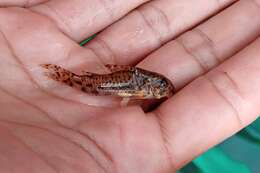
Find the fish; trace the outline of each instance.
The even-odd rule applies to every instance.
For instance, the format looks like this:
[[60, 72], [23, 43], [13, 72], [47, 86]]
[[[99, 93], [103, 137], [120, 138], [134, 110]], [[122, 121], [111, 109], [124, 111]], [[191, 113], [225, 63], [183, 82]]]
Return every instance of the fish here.
[[135, 99], [158, 99], [167, 98], [171, 97], [174, 93], [175, 89], [173, 85], [170, 80], [161, 74], [143, 69], [138, 67], [123, 65], [106, 64], [105, 67], [111, 72], [106, 74], [100, 74], [83, 71], [82, 74], [76, 74], [60, 66], [53, 64], [41, 64], [40, 66], [46, 70], [44, 74], [49, 78], [55, 81], [63, 83], [73, 88], [78, 89], [83, 92], [96, 95], [107, 95], [120, 97], [124, 98]]

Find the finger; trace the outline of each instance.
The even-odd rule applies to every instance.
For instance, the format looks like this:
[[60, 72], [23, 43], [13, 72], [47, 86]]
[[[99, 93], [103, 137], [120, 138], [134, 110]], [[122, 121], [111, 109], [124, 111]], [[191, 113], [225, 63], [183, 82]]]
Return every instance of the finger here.
[[117, 0], [113, 1], [109, 0], [84, 0], [64, 1], [60, 1], [52, 0], [45, 3], [43, 3], [36, 7], [33, 7], [32, 10], [36, 11], [50, 17], [50, 18], [54, 20], [61, 30], [75, 40], [80, 41], [96, 33], [112, 23], [120, 18], [130, 11], [148, 0], [131, 0], [123, 1]]
[[167, 147], [172, 158], [172, 162], [179, 168], [196, 156], [197, 156], [211, 147], [222, 141], [226, 138], [237, 132], [249, 124], [257, 118], [260, 112], [260, 106], [259, 108], [260, 98], [259, 90], [260, 84], [260, 61], [259, 57], [260, 53], [260, 38], [247, 48], [221, 65], [216, 68], [209, 73], [197, 79], [186, 87], [172, 98], [159, 107], [153, 114], [157, 117], [162, 129], [162, 133], [166, 142]]
[[254, 40], [260, 33], [260, 22], [259, 18], [260, 14], [259, 8], [255, 1], [240, 1], [225, 10], [192, 30], [184, 34], [175, 40], [173, 40], [144, 59], [139, 65], [144, 68], [161, 73], [165, 75], [172, 80], [177, 89], [181, 88], [198, 76], [206, 72], [219, 64], [229, 57], [231, 56]]
[[25, 7], [29, 7], [34, 5], [48, 1], [49, 0], [1, 0], [0, 3], [0, 7], [15, 6]]
[[116, 64], [132, 64], [137, 62], [146, 54], [157, 48], [177, 35], [192, 27], [216, 12], [216, 11], [220, 10], [235, 1], [234, 0], [220, 1], [212, 1], [198, 0], [194, 1], [186, 0], [159, 0], [149, 2], [138, 8], [116, 23], [109, 27], [99, 34], [96, 38], [86, 45], [86, 47], [92, 49], [104, 62], [108, 62]]

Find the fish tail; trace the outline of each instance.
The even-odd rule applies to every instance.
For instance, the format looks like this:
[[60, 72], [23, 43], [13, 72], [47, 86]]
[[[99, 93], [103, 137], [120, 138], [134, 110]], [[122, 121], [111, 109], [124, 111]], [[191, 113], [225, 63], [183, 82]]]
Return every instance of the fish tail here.
[[40, 66], [43, 68], [47, 69], [44, 74], [48, 77], [56, 81], [65, 83], [66, 84], [70, 86], [73, 86], [79, 79], [80, 81], [80, 76], [73, 73], [72, 72], [61, 67], [53, 64], [41, 64]]
[[85, 75], [78, 75], [72, 72], [54, 64], [41, 64], [40, 66], [45, 69], [47, 69], [48, 70], [44, 73], [47, 77], [59, 82], [65, 83], [67, 85], [78, 89], [84, 92], [89, 93], [96, 93], [96, 91], [94, 87], [91, 82], [92, 80], [91, 76]]

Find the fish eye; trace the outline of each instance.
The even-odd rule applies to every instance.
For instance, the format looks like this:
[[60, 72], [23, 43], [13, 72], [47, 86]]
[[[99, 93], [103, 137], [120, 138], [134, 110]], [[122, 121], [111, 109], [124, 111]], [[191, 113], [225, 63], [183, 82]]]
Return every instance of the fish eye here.
[[167, 84], [163, 79], [160, 84], [161, 87], [166, 87]]

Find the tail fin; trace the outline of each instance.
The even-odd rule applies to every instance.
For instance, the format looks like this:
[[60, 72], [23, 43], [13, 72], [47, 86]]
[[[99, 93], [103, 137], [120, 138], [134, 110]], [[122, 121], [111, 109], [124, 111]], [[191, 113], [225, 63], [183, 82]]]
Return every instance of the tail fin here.
[[65, 83], [66, 84], [70, 86], [75, 86], [73, 85], [79, 84], [80, 86], [81, 80], [81, 76], [75, 74], [70, 71], [63, 68], [59, 66], [52, 64], [41, 64], [40, 66], [48, 70], [44, 73], [47, 77], [48, 77], [56, 81]]
[[91, 80], [91, 76], [89, 75], [80, 75], [74, 74], [74, 73], [59, 66], [52, 64], [41, 64], [40, 66], [43, 68], [47, 69], [47, 71], [45, 73], [46, 76], [56, 81], [64, 83], [69, 86], [73, 87], [87, 93], [90, 93], [97, 94], [95, 87], [93, 87]]

